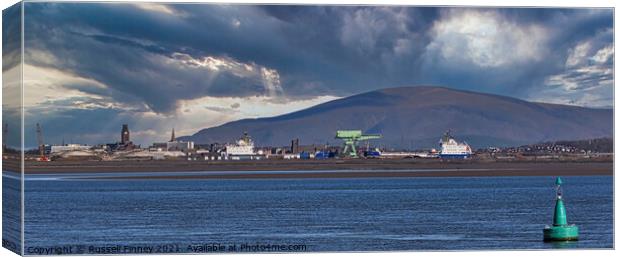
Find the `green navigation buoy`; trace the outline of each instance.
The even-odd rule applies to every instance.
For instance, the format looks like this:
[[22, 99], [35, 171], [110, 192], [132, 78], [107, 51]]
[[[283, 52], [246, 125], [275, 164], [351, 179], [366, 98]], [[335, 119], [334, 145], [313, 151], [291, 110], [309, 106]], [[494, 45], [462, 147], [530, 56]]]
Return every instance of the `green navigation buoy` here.
[[577, 226], [573, 224], [569, 225], [567, 222], [566, 210], [563, 202], [562, 195], [561, 187], [562, 181], [560, 177], [558, 177], [555, 182], [556, 186], [556, 202], [554, 214], [553, 222], [552, 226], [547, 226], [543, 229], [544, 241], [571, 241], [578, 240], [578, 236], [579, 232]]

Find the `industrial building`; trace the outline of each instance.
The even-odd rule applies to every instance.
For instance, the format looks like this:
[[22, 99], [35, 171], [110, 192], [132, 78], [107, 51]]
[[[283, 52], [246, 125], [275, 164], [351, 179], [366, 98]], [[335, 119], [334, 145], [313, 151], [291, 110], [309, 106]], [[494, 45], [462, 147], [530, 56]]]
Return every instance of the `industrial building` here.
[[188, 152], [194, 150], [194, 142], [190, 141], [184, 142], [186, 141], [174, 141], [172, 142], [166, 142], [166, 150], [169, 151], [175, 151]]
[[188, 153], [194, 151], [194, 142], [192, 141], [180, 141], [176, 140], [175, 133], [174, 129], [173, 128], [171, 134], [171, 138], [168, 142], [154, 143], [153, 144], [150, 148], [151, 151], [158, 151], [179, 152]]
[[89, 145], [71, 144], [68, 144], [64, 145], [52, 145], [50, 151], [51, 154], [55, 154], [63, 152], [72, 151], [84, 151], [89, 150], [93, 147]]

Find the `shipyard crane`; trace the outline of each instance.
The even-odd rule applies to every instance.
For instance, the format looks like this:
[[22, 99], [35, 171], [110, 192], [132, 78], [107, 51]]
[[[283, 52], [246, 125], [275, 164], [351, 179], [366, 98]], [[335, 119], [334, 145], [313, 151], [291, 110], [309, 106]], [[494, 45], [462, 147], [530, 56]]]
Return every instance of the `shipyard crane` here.
[[43, 140], [42, 131], [41, 127], [39, 123], [37, 123], [36, 126], [37, 140], [39, 151], [39, 156], [38, 161], [49, 161], [45, 154], [45, 146]]
[[367, 140], [374, 139], [378, 139], [382, 138], [382, 134], [362, 134], [362, 130], [338, 130], [336, 134], [336, 139], [340, 139], [344, 141], [343, 150], [342, 154], [347, 155], [347, 153], [349, 157], [356, 158], [358, 157], [356, 148], [357, 142]]

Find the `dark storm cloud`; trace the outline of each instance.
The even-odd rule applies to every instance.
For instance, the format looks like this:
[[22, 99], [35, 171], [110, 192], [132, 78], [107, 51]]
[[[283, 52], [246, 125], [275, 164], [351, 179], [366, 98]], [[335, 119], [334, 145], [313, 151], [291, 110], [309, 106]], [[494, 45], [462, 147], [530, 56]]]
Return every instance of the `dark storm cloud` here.
[[20, 93], [14, 92], [8, 92], [14, 90], [19, 90], [19, 72], [10, 72], [9, 70], [17, 68], [21, 60], [21, 52], [20, 37], [21, 21], [20, 16], [22, 4], [18, 3], [2, 11], [2, 74], [2, 93], [2, 115], [3, 143], [9, 147], [15, 149], [21, 148], [20, 123], [22, 114], [19, 101]]
[[15, 66], [18, 65], [21, 60], [21, 44], [20, 46], [21, 38], [21, 14], [21, 4], [19, 3], [5, 9], [2, 13], [4, 22], [2, 24], [2, 41], [3, 51], [2, 61], [3, 65], [2, 70], [6, 71]]
[[[569, 72], [565, 66], [570, 50], [585, 40], [592, 40], [596, 42], [596, 49], [601, 49], [606, 46], [613, 44], [613, 38], [597, 37], [597, 33], [611, 29], [613, 25], [613, 14], [611, 10], [595, 9], [562, 9], [552, 8], [538, 9], [528, 8], [506, 9], [482, 9], [468, 9], [486, 13], [493, 13], [498, 14], [494, 22], [499, 22], [497, 29], [504, 32], [498, 32], [499, 37], [493, 40], [500, 40], [508, 38], [512, 35], [518, 35], [512, 43], [508, 42], [483, 49], [489, 53], [493, 53], [492, 49], [501, 49], [497, 53], [494, 60], [499, 60], [521, 50], [518, 43], [519, 39], [531, 38], [531, 45], [524, 44], [528, 48], [538, 49], [529, 59], [520, 60], [515, 56], [507, 62], [499, 66], [487, 65], [474, 65], [470, 62], [461, 62], [459, 58], [443, 60], [434, 51], [428, 51], [424, 54], [428, 60], [423, 68], [425, 72], [421, 80], [433, 84], [447, 85], [458, 88], [492, 93], [528, 99], [539, 91], [546, 88], [545, 81], [554, 74]], [[461, 14], [450, 9], [443, 9], [439, 21], [444, 21]], [[535, 37], [541, 37], [541, 42], [535, 42]], [[454, 44], [467, 43], [462, 41], [453, 41]], [[464, 36], [454, 32], [453, 37]], [[585, 106], [597, 106], [597, 103], [589, 104]], [[489, 24], [477, 24], [482, 27]], [[483, 34], [477, 36], [483, 39]], [[611, 93], [611, 87], [607, 90]]]
[[305, 7], [265, 6], [264, 9], [271, 15], [285, 22], [282, 32], [289, 40], [291, 46], [303, 55], [304, 62], [292, 65], [290, 71], [299, 82], [294, 84], [292, 90], [303, 95], [304, 83], [313, 82], [313, 78], [322, 78], [311, 85], [321, 85], [338, 93], [345, 94], [367, 90], [390, 84], [394, 85], [410, 83], [416, 75], [420, 56], [429, 40], [426, 32], [436, 15], [436, 8], [422, 8], [418, 9], [397, 7], [386, 8], [368, 7]]
[[[32, 50], [42, 49], [55, 55], [57, 60], [45, 64], [34, 58], [28, 58], [27, 63], [43, 66], [50, 66], [64, 70], [68, 70], [80, 76], [96, 80], [109, 86], [120, 97], [133, 96], [146, 104], [156, 112], [169, 112], [175, 110], [177, 99], [191, 99], [206, 95], [231, 96], [244, 96], [265, 94], [257, 73], [244, 76], [227, 71], [216, 75], [214, 71], [181, 66], [177, 63], [171, 63], [173, 54], [179, 52], [190, 54], [199, 60], [206, 55], [225, 58], [228, 54], [220, 49], [223, 45], [242, 40], [224, 37], [224, 31], [218, 31], [216, 17], [195, 22], [193, 15], [185, 19], [165, 18], [124, 5], [92, 4], [32, 4], [33, 9], [29, 3], [26, 28], [30, 31], [26, 39], [27, 49]], [[248, 58], [240, 58], [241, 62]]]
[[[354, 6], [267, 6], [178, 4], [165, 6], [170, 13], [163, 13], [125, 4], [51, 4], [29, 3], [27, 11], [28, 44], [34, 48], [46, 49], [67, 61], [50, 64], [102, 82], [120, 93], [135, 96], [156, 111], [163, 112], [174, 110], [178, 99], [190, 99], [204, 95], [225, 96], [245, 96], [266, 94], [259, 78], [248, 78], [227, 73], [208, 80], [203, 71], [193, 71], [160, 64], [164, 59], [156, 57], [169, 57], [174, 53], [182, 53], [199, 60], [205, 56], [226, 57], [241, 63], [252, 63], [278, 71], [284, 92], [291, 98], [328, 94], [346, 95], [383, 87], [422, 84], [437, 84], [464, 89], [511, 95], [529, 91], [542, 86], [546, 76], [561, 72], [569, 49], [585, 38], [592, 37], [598, 30], [612, 27], [611, 10], [559, 9], [545, 9], [426, 8]], [[470, 11], [497, 13], [497, 21], [514, 27], [537, 26], [545, 29], [549, 37], [541, 48], [540, 57], [526, 62], [513, 62], [491, 67], [468, 65], [458, 60], [442, 60], [438, 53], [429, 51], [428, 47], [435, 39], [431, 29], [444, 19]], [[510, 52], [512, 47], [508, 41], [503, 52]], [[611, 43], [612, 38], [607, 38], [604, 43]]]
[[[168, 111], [174, 108], [174, 101], [204, 94], [244, 96], [263, 93], [254, 81], [241, 82], [226, 76], [219, 76], [211, 92], [204, 90], [203, 78], [165, 69], [143, 57], [145, 53], [168, 56], [175, 52], [182, 52], [197, 58], [204, 56], [229, 56], [240, 62], [254, 63], [277, 70], [281, 75], [282, 84], [289, 97], [304, 97], [329, 93], [344, 95], [393, 82], [384, 75], [388, 74], [401, 84], [408, 81], [412, 71], [409, 65], [415, 64], [415, 59], [401, 58], [403, 62], [395, 65], [391, 60], [400, 58], [392, 51], [398, 39], [403, 39], [404, 47], [415, 53], [421, 51], [425, 41], [423, 32], [430, 21], [434, 9], [426, 8], [426, 12], [410, 8], [384, 9], [375, 13], [374, 8], [344, 7], [340, 8], [316, 7], [168, 5], [168, 7], [182, 13], [181, 17], [165, 17], [125, 5], [73, 4], [34, 4], [28, 11], [27, 27], [32, 31], [26, 41], [33, 48], [42, 48], [61, 56], [71, 63], [60, 64], [61, 68], [72, 70], [80, 75], [96, 79], [122, 92], [137, 95], [156, 111]], [[183, 78], [183, 82], [198, 86], [185, 91], [177, 90], [180, 82], [162, 85], [167, 79], [155, 77], [142, 79], [126, 76], [121, 70], [143, 70], [141, 77], [150, 73], [165, 74], [167, 78]], [[280, 8], [298, 9], [305, 14], [296, 19], [291, 19], [277, 14]], [[376, 25], [373, 31], [366, 32], [364, 23], [368, 19]], [[170, 88], [164, 92], [168, 100], [160, 98], [161, 90], [148, 90], [159, 87]], [[401, 22], [397, 28], [391, 29], [393, 22]], [[406, 19], [400, 20], [392, 18], [396, 14]], [[421, 17], [408, 18], [414, 13]], [[365, 43], [357, 48], [358, 40]], [[231, 85], [243, 85], [239, 89]], [[236, 28], [234, 22], [240, 22]], [[418, 26], [421, 31], [415, 31]]]

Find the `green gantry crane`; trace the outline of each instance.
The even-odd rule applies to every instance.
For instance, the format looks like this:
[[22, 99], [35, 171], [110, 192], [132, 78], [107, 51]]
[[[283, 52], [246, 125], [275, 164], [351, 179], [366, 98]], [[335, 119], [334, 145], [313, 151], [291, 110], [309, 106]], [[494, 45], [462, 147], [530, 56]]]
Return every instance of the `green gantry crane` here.
[[347, 155], [354, 158], [358, 157], [357, 152], [356, 146], [358, 141], [368, 140], [373, 139], [379, 139], [383, 136], [379, 134], [362, 134], [362, 130], [338, 130], [336, 134], [336, 139], [340, 139], [344, 141], [343, 151], [342, 154]]

